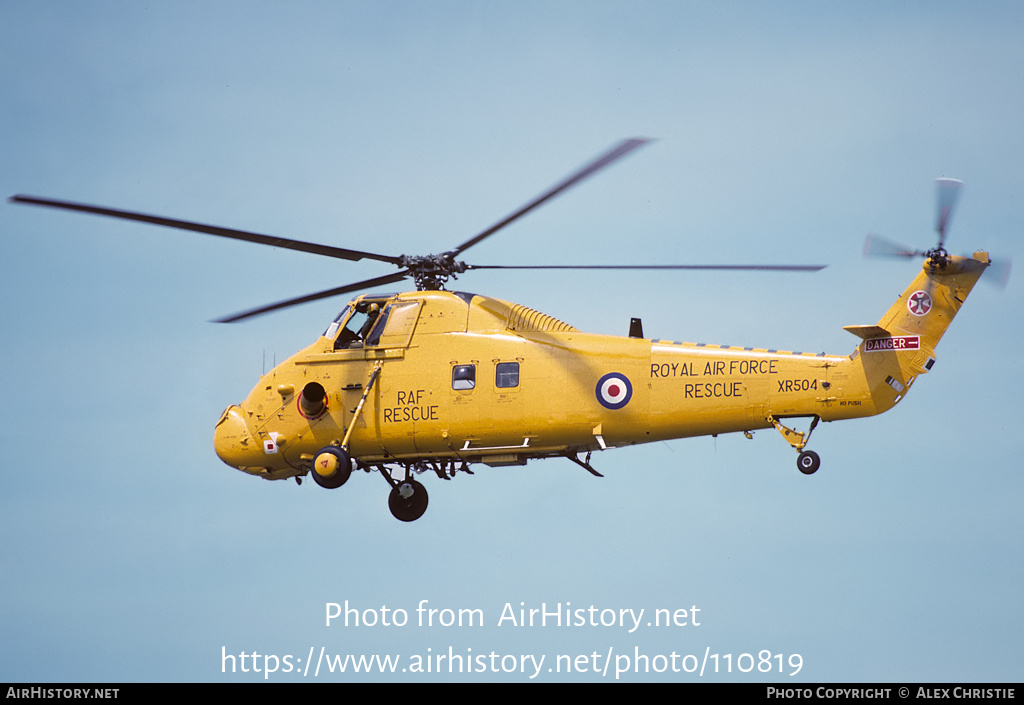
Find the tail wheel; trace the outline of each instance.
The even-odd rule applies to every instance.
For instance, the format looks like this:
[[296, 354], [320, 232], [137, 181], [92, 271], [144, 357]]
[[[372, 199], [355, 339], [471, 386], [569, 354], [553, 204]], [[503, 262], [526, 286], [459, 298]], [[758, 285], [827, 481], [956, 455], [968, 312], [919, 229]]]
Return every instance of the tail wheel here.
[[333, 489], [340, 487], [348, 480], [351, 474], [351, 459], [347, 451], [335, 446], [329, 446], [318, 451], [313, 460], [311, 474], [316, 484], [324, 488]]
[[817, 471], [820, 466], [820, 459], [817, 453], [813, 451], [804, 451], [799, 454], [797, 462], [797, 467], [803, 474], [810, 475]]
[[424, 486], [416, 480], [408, 479], [396, 484], [391, 491], [388, 500], [389, 508], [394, 517], [401, 521], [408, 522], [414, 521], [422, 516], [427, 508], [428, 500], [427, 492]]

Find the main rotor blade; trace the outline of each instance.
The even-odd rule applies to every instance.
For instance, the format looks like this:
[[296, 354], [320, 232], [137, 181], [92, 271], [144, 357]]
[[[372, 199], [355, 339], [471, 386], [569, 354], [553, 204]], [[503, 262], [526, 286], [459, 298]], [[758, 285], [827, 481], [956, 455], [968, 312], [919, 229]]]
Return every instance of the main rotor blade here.
[[113, 217], [202, 233], [277, 247], [307, 252], [347, 260], [356, 261], [366, 258], [401, 265], [401, 258], [395, 257], [265, 235], [250, 232], [110, 208], [45, 198], [22, 195], [16, 195], [9, 198], [10, 202], [28, 204]]
[[939, 248], [943, 247], [947, 227], [960, 190], [963, 185], [963, 181], [947, 178], [936, 179], [938, 202], [938, 215], [936, 229], [939, 235]]
[[288, 307], [335, 296], [381, 285], [400, 281], [409, 275], [409, 271], [405, 270], [401, 272], [343, 286], [275, 303], [235, 314], [214, 320], [213, 322], [224, 323], [236, 322], [245, 319]]
[[465, 269], [563, 269], [614, 270], [744, 270], [787, 271], [813, 272], [823, 270], [828, 265], [521, 265], [467, 265]]
[[550, 199], [619, 159], [650, 140], [644, 139], [629, 139], [622, 142], [608, 152], [596, 159], [514, 213], [460, 245], [451, 252], [453, 256], [458, 254], [478, 243]]

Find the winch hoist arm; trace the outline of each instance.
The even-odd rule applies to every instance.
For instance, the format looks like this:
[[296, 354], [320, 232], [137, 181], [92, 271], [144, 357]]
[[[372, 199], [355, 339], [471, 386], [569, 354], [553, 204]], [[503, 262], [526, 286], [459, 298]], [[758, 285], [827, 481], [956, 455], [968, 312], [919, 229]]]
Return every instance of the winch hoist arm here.
[[357, 405], [350, 423], [342, 442], [341, 447], [347, 454], [350, 437], [358, 419], [362, 412], [368, 395], [372, 389], [379, 376], [381, 369], [381, 363], [377, 362], [375, 365], [365, 389], [360, 400]]

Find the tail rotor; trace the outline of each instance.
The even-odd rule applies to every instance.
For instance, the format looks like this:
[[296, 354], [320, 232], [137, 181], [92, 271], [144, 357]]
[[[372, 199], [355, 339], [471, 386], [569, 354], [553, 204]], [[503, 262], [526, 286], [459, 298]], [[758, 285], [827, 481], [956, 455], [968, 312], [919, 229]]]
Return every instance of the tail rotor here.
[[[937, 246], [928, 250], [919, 250], [887, 239], [873, 233], [868, 235], [865, 242], [864, 251], [865, 256], [910, 258], [925, 257], [931, 273], [941, 273], [950, 263], [950, 256], [945, 247], [946, 237], [952, 216], [964, 184], [961, 180], [949, 178], [940, 178], [936, 180], [937, 199], [937, 216], [935, 228], [938, 238]], [[987, 262], [994, 276], [990, 276], [988, 280], [1003, 286], [1008, 279], [1010, 268], [1010, 260], [1001, 260], [997, 262]]]

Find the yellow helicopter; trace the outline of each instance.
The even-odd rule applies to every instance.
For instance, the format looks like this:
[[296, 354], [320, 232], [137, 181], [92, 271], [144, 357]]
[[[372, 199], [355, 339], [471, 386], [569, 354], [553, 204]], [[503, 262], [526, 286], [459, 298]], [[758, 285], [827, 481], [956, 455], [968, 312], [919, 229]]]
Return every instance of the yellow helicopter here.
[[219, 318], [228, 323], [307, 302], [414, 279], [417, 292], [363, 294], [352, 300], [314, 342], [264, 374], [243, 402], [226, 408], [215, 427], [215, 452], [227, 465], [271, 481], [309, 475], [323, 488], [340, 488], [354, 471], [379, 472], [390, 486], [388, 505], [396, 519], [413, 522], [425, 512], [429, 495], [416, 476], [429, 470], [448, 480], [478, 463], [493, 467], [525, 465], [529, 459], [564, 457], [599, 477], [589, 460], [594, 451], [668, 439], [775, 428], [797, 452], [797, 469], [808, 475], [819, 469], [819, 455], [805, 448], [817, 423], [873, 415], [891, 409], [935, 362], [935, 346], [991, 260], [984, 251], [969, 257], [950, 256], [944, 248], [945, 233], [960, 181], [939, 180], [939, 246], [924, 253], [869, 238], [868, 253], [925, 258], [922, 270], [876, 324], [845, 327], [861, 340], [851, 355], [833, 355], [644, 338], [640, 319], [632, 319], [627, 337], [586, 333], [531, 308], [479, 295], [443, 290], [448, 278], [475, 269], [696, 269], [817, 271], [823, 267], [806, 265], [471, 265], [457, 259], [463, 252], [560, 193], [640, 147], [646, 140], [625, 140], [509, 216], [451, 250], [428, 256], [388, 256], [78, 203], [19, 195], [10, 201], [133, 220], [349, 260], [373, 259], [397, 266], [401, 271]]

